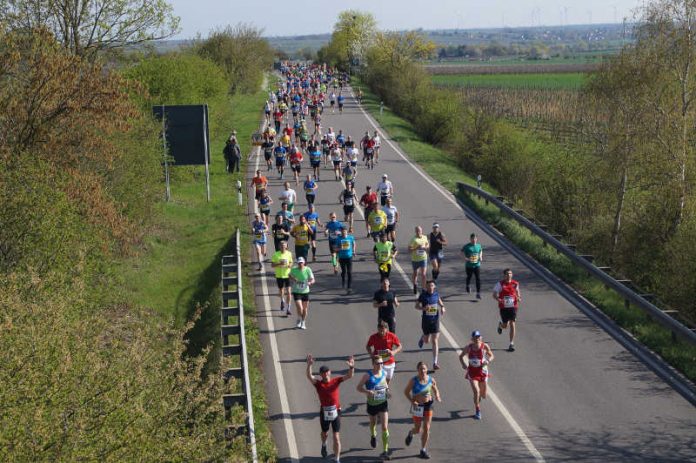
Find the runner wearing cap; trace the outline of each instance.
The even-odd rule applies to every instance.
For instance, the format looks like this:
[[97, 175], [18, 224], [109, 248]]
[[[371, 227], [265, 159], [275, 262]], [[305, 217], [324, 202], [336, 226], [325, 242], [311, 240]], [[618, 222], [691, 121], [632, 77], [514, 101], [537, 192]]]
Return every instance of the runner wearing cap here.
[[429, 439], [433, 413], [433, 404], [434, 400], [441, 402], [441, 396], [435, 378], [428, 374], [428, 366], [422, 361], [417, 363], [417, 375], [411, 378], [404, 391], [404, 394], [411, 404], [411, 413], [414, 423], [414, 427], [409, 431], [405, 441], [406, 446], [410, 445], [414, 436], [420, 434], [422, 429], [420, 458], [429, 459], [430, 456], [427, 450], [427, 446]]
[[432, 270], [432, 279], [436, 281], [439, 275], [441, 262], [444, 256], [443, 247], [448, 244], [447, 240], [444, 234], [440, 231], [440, 227], [438, 223], [434, 223], [432, 227], [432, 231], [429, 236], [429, 258]]
[[281, 240], [278, 249], [271, 258], [272, 266], [275, 270], [275, 275], [277, 284], [279, 291], [279, 296], [281, 301], [280, 310], [285, 312], [285, 316], [289, 316], [291, 314], [290, 307], [290, 286], [289, 277], [293, 264], [293, 258], [292, 254], [287, 247], [287, 240]]
[[394, 193], [394, 188], [392, 182], [388, 180], [388, 176], [386, 173], [382, 175], [382, 181], [377, 185], [376, 189], [379, 193], [380, 197], [380, 202], [381, 206], [385, 206], [387, 198], [392, 198]]
[[466, 292], [470, 294], [470, 283], [473, 275], [475, 279], [477, 298], [481, 300], [481, 293], [480, 268], [482, 260], [482, 246], [478, 243], [476, 234], [472, 233], [470, 236], [470, 242], [463, 246], [461, 252], [466, 260], [465, 266], [466, 274]]
[[292, 287], [292, 293], [298, 315], [296, 327], [302, 329], [306, 329], [306, 319], [308, 314], [310, 286], [315, 283], [314, 275], [311, 269], [306, 265], [305, 258], [298, 256], [297, 261], [298, 266], [291, 270], [289, 277]]
[[521, 296], [519, 288], [519, 282], [512, 279], [512, 272], [510, 268], [503, 270], [504, 279], [495, 284], [493, 293], [493, 297], [498, 303], [501, 321], [498, 324], [497, 330], [498, 334], [502, 334], [502, 329], [510, 328], [509, 338], [510, 342], [508, 349], [509, 352], [515, 352], [514, 339], [516, 331], [516, 320], [518, 308], [521, 301]]
[[427, 264], [427, 255], [430, 245], [428, 238], [424, 235], [421, 226], [415, 226], [415, 235], [411, 240], [409, 244], [409, 249], [411, 252], [413, 293], [418, 295], [417, 282], [419, 275], [421, 282], [421, 287], [425, 288], [426, 284]]
[[[489, 345], [483, 342], [481, 334], [477, 329], [471, 333], [471, 341], [462, 351], [459, 357], [460, 362], [462, 366], [466, 371], [466, 379], [468, 379], [473, 392], [475, 411], [474, 419], [481, 420], [480, 403], [481, 398], [486, 398], [488, 375], [488, 366], [495, 357]], [[464, 362], [464, 356], [468, 357], [468, 363]]]
[[329, 427], [333, 432], [333, 449], [335, 462], [340, 462], [341, 444], [340, 440], [341, 414], [341, 409], [339, 393], [339, 386], [344, 382], [350, 379], [354, 376], [354, 357], [351, 355], [346, 363], [349, 368], [347, 375], [331, 377], [331, 369], [325, 365], [321, 366], [319, 370], [320, 375], [319, 379], [313, 375], [311, 370], [314, 360], [310, 353], [307, 357], [306, 375], [311, 384], [315, 387], [320, 401], [320, 412], [319, 412], [321, 431], [321, 454], [322, 458], [326, 458], [328, 454], [326, 444], [328, 437]]
[[386, 373], [383, 368], [383, 361], [381, 357], [372, 357], [372, 369], [363, 375], [357, 387], [357, 391], [366, 395], [367, 399], [367, 412], [369, 416], [370, 444], [372, 448], [376, 448], [376, 425], [378, 416], [382, 426], [382, 437], [383, 451], [381, 455], [382, 459], [387, 460], [391, 459], [389, 448], [388, 413], [388, 399], [390, 396], [389, 389], [386, 377]]
[[386, 202], [382, 209], [385, 213], [387, 218], [387, 224], [385, 230], [386, 235], [390, 241], [395, 242], [396, 240], [396, 228], [399, 221], [400, 217], [398, 210], [392, 203], [392, 198], [390, 197], [386, 199]]
[[366, 346], [366, 350], [372, 359], [379, 357], [383, 360], [383, 368], [386, 374], [386, 379], [388, 385], [394, 374], [396, 364], [394, 356], [403, 350], [400, 340], [394, 333], [390, 332], [388, 323], [381, 319], [378, 323], [378, 332], [371, 335], [368, 340]]
[[436, 288], [436, 283], [432, 280], [427, 282], [427, 287], [421, 293], [414, 307], [422, 312], [422, 335], [418, 342], [419, 348], [422, 348], [424, 343], [432, 342], [433, 364], [434, 371], [439, 369], [438, 359], [439, 351], [439, 345], [440, 317], [445, 315], [446, 309], [442, 300]]

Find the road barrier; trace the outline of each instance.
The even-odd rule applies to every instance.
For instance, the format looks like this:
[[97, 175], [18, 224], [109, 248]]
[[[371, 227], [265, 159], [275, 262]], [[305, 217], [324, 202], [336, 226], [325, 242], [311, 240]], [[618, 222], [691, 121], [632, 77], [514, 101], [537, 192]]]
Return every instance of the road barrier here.
[[[223, 376], [226, 382], [233, 379], [241, 382], [242, 392], [227, 394], [223, 395], [223, 403], [227, 416], [231, 416], [231, 409], [236, 405], [244, 407], [246, 418], [245, 426], [235, 428], [235, 432], [244, 432], [247, 436], [251, 451], [252, 461], [256, 463], [258, 460], [257, 455], [254, 422], [251, 391], [250, 386], [247, 351], [244, 326], [244, 311], [242, 295], [242, 267], [240, 249], [240, 231], [237, 227], [233, 248], [234, 254], [222, 257], [222, 297], [221, 320], [222, 359], [239, 357], [239, 367], [231, 367], [223, 365]], [[231, 338], [235, 338], [239, 341], [234, 342]]]
[[523, 211], [513, 209], [511, 203], [506, 203], [504, 197], [492, 195], [473, 185], [457, 182], [457, 192], [475, 195], [499, 208], [501, 212], [529, 230], [547, 244], [551, 246], [589, 274], [617, 293], [624, 299], [624, 303], [627, 308], [632, 304], [643, 310], [648, 316], [671, 332], [674, 339], [678, 337], [691, 344], [696, 346], [696, 332], [675, 319], [670, 315], [678, 311], [661, 309], [648, 300], [653, 295], [638, 292], [630, 287], [630, 280], [617, 279], [608, 274], [609, 267], [600, 267], [593, 264], [594, 256], [576, 254], [574, 245], [566, 244], [559, 240], [560, 236], [548, 233], [543, 224], [539, 224], [522, 214]]

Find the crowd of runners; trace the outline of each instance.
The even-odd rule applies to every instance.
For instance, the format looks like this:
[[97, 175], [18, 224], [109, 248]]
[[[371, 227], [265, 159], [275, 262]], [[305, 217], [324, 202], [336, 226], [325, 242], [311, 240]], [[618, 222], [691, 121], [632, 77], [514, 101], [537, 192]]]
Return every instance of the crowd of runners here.
[[[275, 274], [280, 302], [278, 308], [285, 317], [296, 316], [295, 327], [301, 330], [307, 329], [311, 289], [317, 280], [311, 267], [317, 263], [317, 244], [326, 237], [331, 272], [340, 275], [341, 288], [349, 295], [353, 290], [353, 261], [358, 251], [355, 211], [365, 218], [366, 254], [376, 263], [375, 286], [380, 285], [371, 302], [377, 313], [377, 331], [369, 336], [365, 348], [372, 367], [358, 379], [357, 390], [366, 396], [371, 448], [377, 448], [378, 426], [381, 432], [380, 457], [385, 460], [391, 459], [388, 404], [392, 394], [396, 357], [404, 347], [396, 332], [396, 312], [401, 303], [391, 287], [390, 275], [399, 253], [396, 244], [401, 216], [395, 204], [396, 188], [386, 172], [377, 185], [366, 184], [362, 195], [356, 192], [360, 169], [373, 169], [379, 162], [381, 139], [378, 131], [367, 131], [358, 139], [338, 128], [322, 126], [322, 115], [328, 112], [341, 114], [345, 107], [348, 77], [324, 66], [294, 66], [282, 68], [284, 78], [265, 104], [266, 128], [262, 135], [261, 149], [266, 168], [257, 170], [251, 181], [257, 208], [251, 227], [259, 271], [265, 271], [270, 237], [274, 241], [270, 264]], [[415, 436], [420, 436], [420, 458], [430, 458], [428, 445], [435, 402], [443, 400], [434, 374], [440, 369], [439, 356], [440, 323], [447, 311], [437, 285], [445, 249], [450, 243], [437, 221], [428, 234], [416, 225], [413, 235], [405, 241], [411, 268], [410, 281], [415, 299], [414, 308], [421, 312], [421, 328], [417, 343], [420, 349], [429, 343], [432, 351], [432, 369], [422, 360], [415, 367], [415, 373], [402, 390], [410, 405], [413, 427], [403, 439], [408, 447]], [[316, 389], [320, 401], [321, 455], [326, 459], [329, 430], [333, 433], [333, 454], [336, 462], [340, 461], [341, 408], [339, 386], [354, 376], [355, 360], [352, 355], [347, 362], [348, 374], [333, 377], [329, 366], [320, 366], [318, 376], [313, 375], [314, 358], [307, 355], [306, 377]], [[486, 397], [489, 365], [495, 357], [479, 330], [474, 330], [458, 357], [473, 394], [476, 420], [482, 419], [480, 404]], [[501, 280], [495, 284], [492, 295], [499, 309], [498, 334], [509, 329], [509, 351], [513, 353], [517, 313], [521, 299], [519, 286], [510, 269], [505, 269]], [[465, 291], [471, 294], [472, 280], [477, 300], [481, 298], [481, 268], [484, 250], [474, 233], [461, 249], [466, 274]], [[330, 181], [341, 182], [341, 194], [327, 199], [342, 208], [342, 221], [334, 210], [324, 223], [314, 207], [321, 193], [321, 178], [328, 170], [333, 176]], [[279, 193], [270, 192], [268, 177], [275, 169], [278, 179], [285, 180]], [[303, 188], [306, 210], [302, 211], [297, 191], [291, 187], [293, 180], [295, 188]], [[310, 174], [302, 175], [303, 165], [309, 165]], [[362, 92], [357, 92], [356, 99], [362, 100]], [[285, 177], [288, 165], [292, 176]]]

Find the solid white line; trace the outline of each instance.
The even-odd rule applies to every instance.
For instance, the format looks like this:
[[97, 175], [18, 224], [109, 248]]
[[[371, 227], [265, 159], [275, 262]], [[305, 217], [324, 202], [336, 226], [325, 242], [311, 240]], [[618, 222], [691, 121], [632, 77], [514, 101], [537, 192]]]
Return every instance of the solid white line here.
[[[287, 440], [289, 455], [291, 461], [299, 461], [299, 454], [291, 416], [287, 394], [279, 356], [278, 346], [275, 333], [274, 318], [269, 295], [267, 279], [265, 272], [261, 276], [261, 282], [265, 312], [267, 316], [267, 324], [269, 332], [269, 338], [275, 374], [277, 381], [277, 388], [279, 395], [284, 427]], [[260, 148], [256, 147], [256, 161], [254, 171], [258, 170], [260, 161]], [[254, 210], [258, 213], [258, 205], [254, 202]], [[249, 201], [254, 201], [254, 196], [249, 196]]]
[[[502, 415], [530, 453], [534, 458], [536, 462], [541, 463], [545, 462], [544, 458], [496, 394], [494, 393], [489, 384], [487, 392], [492, 402]], [[463, 210], [450, 193], [445, 190], [431, 179], [417, 166], [412, 163], [391, 141], [387, 139], [384, 130], [379, 128], [361, 106], [359, 106], [360, 110], [375, 129], [380, 129], [385, 136], [385, 140], [400, 156], [405, 161], [429, 183], [447, 199], [455, 205], [463, 212]], [[442, 320], [440, 326], [441, 332], [453, 348], [457, 349], [457, 356], [461, 352], [456, 341], [444, 324]], [[393, 259], [394, 266], [407, 284], [409, 288], [413, 285], [412, 281], [396, 259]], [[364, 218], [364, 212], [358, 207], [359, 214]]]

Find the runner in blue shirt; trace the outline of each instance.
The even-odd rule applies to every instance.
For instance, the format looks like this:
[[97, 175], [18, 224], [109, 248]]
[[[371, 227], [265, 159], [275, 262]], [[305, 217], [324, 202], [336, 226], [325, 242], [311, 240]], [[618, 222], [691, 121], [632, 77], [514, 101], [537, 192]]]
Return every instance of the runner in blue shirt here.
[[274, 150], [276, 161], [276, 167], [280, 175], [279, 179], [283, 179], [284, 169], [286, 162], [287, 152], [286, 148], [282, 146], [280, 141]]
[[[309, 205], [314, 204], [316, 196], [317, 185], [315, 181], [311, 177], [310, 175], [307, 175], [306, 180], [303, 185], [303, 188], [305, 192], [307, 203]], [[320, 157], [320, 152], [319, 155]], [[320, 158], [319, 161], [320, 163]]]
[[344, 104], [345, 102], [345, 98], [340, 92], [337, 99], [338, 103], [339, 113], [342, 113]]
[[[348, 234], [348, 231], [345, 227], [341, 229], [341, 236], [338, 240], [338, 258], [341, 270], [342, 288], [346, 288], [347, 294], [351, 294], [352, 290], [351, 288], [352, 280], [352, 260], [356, 251], [355, 240], [353, 236]], [[347, 286], [346, 283], [346, 275], [347, 277]]]
[[341, 236], [341, 232], [345, 227], [345, 225], [336, 219], [336, 213], [331, 211], [329, 222], [326, 223], [324, 233], [328, 236], [330, 251], [332, 257], [331, 262], [334, 269], [334, 273], [338, 272], [337, 254], [339, 245], [338, 241]]
[[420, 349], [424, 343], [432, 341], [433, 363], [434, 371], [440, 368], [438, 364], [439, 344], [440, 317], [445, 315], [446, 309], [443, 302], [436, 288], [435, 281], [431, 280], [426, 283], [426, 289], [423, 289], [416, 303], [416, 309], [422, 311], [422, 328], [423, 334], [417, 343]]
[[322, 152], [318, 144], [315, 144], [309, 147], [309, 157], [311, 168], [312, 166], [314, 176], [318, 182], [320, 179], [320, 173]]

